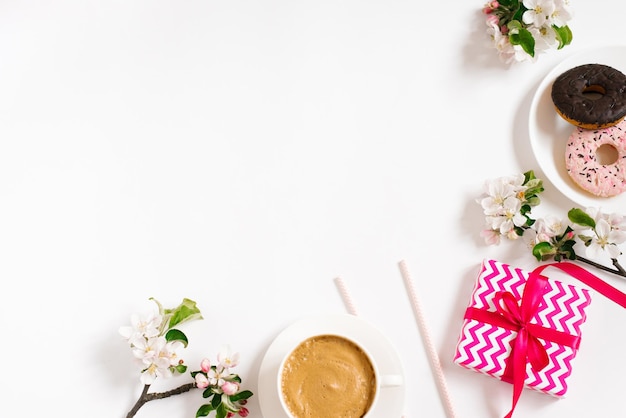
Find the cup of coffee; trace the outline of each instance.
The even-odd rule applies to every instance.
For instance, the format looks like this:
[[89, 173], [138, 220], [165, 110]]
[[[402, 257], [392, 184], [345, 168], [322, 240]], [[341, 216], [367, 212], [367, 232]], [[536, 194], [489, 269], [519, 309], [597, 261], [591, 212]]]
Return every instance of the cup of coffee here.
[[291, 418], [312, 418], [329, 417], [358, 418], [367, 417], [369, 412], [373, 410], [378, 400], [381, 388], [403, 385], [402, 375], [384, 375], [380, 373], [377, 363], [363, 346], [353, 339], [338, 335], [322, 334], [310, 337], [298, 343], [283, 359], [279, 367], [278, 380], [278, 392], [283, 411]]

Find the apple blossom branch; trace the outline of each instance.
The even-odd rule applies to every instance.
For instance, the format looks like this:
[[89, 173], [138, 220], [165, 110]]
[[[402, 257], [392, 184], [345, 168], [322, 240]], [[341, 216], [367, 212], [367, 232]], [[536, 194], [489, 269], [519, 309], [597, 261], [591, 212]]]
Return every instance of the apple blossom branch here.
[[[481, 233], [487, 244], [498, 245], [502, 239], [516, 240], [521, 238], [527, 244], [535, 258], [539, 261], [554, 260], [558, 262], [564, 260], [578, 261], [607, 272], [626, 278], [626, 271], [617, 260], [622, 254], [619, 245], [626, 242], [626, 219], [620, 213], [605, 214], [597, 208], [590, 207], [583, 209], [573, 208], [568, 211], [566, 220], [556, 216], [549, 216], [537, 219], [531, 217], [531, 210], [540, 204], [539, 194], [544, 191], [542, 180], [536, 178], [532, 170], [522, 174], [501, 177], [485, 182], [483, 195], [476, 200], [484, 210], [486, 228]], [[609, 257], [613, 267], [595, 261], [603, 257]], [[585, 256], [579, 255], [584, 250]]]
[[227, 345], [218, 353], [216, 365], [205, 357], [200, 363], [200, 370], [189, 372], [194, 381], [164, 392], [149, 393], [150, 386], [158, 378], [168, 378], [187, 371], [187, 367], [179, 354], [180, 350], [186, 347], [188, 343], [186, 335], [176, 327], [191, 320], [202, 319], [202, 316], [194, 301], [185, 298], [179, 306], [173, 309], [165, 309], [155, 298], [150, 299], [156, 303], [156, 308], [143, 316], [131, 315], [131, 325], [120, 327], [119, 332], [127, 341], [140, 366], [140, 379], [144, 386], [138, 399], [125, 417], [133, 418], [144, 404], [153, 400], [166, 398], [188, 392], [195, 388], [201, 389], [203, 398], [207, 399], [207, 403], [198, 408], [195, 417], [205, 417], [215, 411], [215, 418], [229, 418], [237, 415], [247, 417], [249, 412], [245, 405], [253, 393], [247, 390], [240, 390], [241, 378], [231, 371], [239, 362], [239, 353], [232, 353]]

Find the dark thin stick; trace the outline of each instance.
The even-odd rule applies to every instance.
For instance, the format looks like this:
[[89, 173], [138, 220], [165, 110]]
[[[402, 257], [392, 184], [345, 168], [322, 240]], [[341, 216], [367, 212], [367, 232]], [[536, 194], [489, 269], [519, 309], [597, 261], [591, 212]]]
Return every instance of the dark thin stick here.
[[615, 267], [615, 270], [607, 266], [597, 263], [593, 261], [580, 256], [576, 255], [576, 259], [581, 262], [585, 263], [599, 269], [619, 276], [626, 277], [626, 271], [619, 263], [617, 259], [612, 259], [612, 262]]
[[194, 383], [189, 383], [180, 386], [180, 387], [164, 392], [154, 393], [148, 393], [150, 385], [145, 385], [140, 396], [137, 401], [133, 407], [126, 416], [126, 418], [133, 418], [140, 408], [146, 403], [153, 400], [166, 398], [175, 395], [181, 394], [187, 392], [196, 387]]

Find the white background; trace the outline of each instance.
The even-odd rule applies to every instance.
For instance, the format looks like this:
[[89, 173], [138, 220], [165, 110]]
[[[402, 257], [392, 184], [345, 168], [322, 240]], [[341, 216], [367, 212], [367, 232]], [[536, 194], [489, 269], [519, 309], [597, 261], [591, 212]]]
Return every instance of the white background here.
[[[2, 417], [54, 413], [72, 417], [124, 417], [142, 389], [127, 346], [116, 331], [155, 298], [172, 308], [185, 296], [198, 302], [205, 319], [183, 327], [191, 342], [183, 357], [194, 370], [203, 356], [214, 358], [223, 343], [240, 352], [243, 385], [257, 394], [259, 369], [265, 350], [282, 329], [307, 314], [346, 312], [333, 279], [343, 277], [363, 318], [382, 329], [397, 350], [406, 369], [407, 418], [445, 416], [397, 264], [404, 259], [415, 278], [458, 417], [502, 417], [510, 407], [512, 386], [451, 364], [464, 309], [482, 258], [491, 257], [528, 269], [538, 264], [521, 242], [489, 247], [482, 242], [483, 215], [476, 201], [485, 180], [532, 169], [542, 176], [528, 142], [528, 111], [534, 90], [551, 68], [576, 51], [621, 40], [626, 2], [574, 0], [573, 45], [541, 56], [537, 62], [505, 67], [498, 59], [487, 38], [481, 1], [334, 0], [330, 1], [1, 0], [0, 5], [0, 275], [3, 285], [0, 298], [1, 356], [4, 365], [0, 387]], [[591, 307], [568, 396], [563, 400], [525, 390], [516, 413], [520, 417], [555, 417], [616, 416], [623, 412], [625, 311], [597, 295]], [[203, 399], [195, 392], [145, 405], [136, 417], [193, 417]], [[563, 215], [573, 205], [547, 182], [541, 212]], [[262, 417], [257, 395], [249, 403], [250, 417]], [[601, 276], [625, 291], [619, 278]], [[172, 387], [189, 376], [159, 386]]]

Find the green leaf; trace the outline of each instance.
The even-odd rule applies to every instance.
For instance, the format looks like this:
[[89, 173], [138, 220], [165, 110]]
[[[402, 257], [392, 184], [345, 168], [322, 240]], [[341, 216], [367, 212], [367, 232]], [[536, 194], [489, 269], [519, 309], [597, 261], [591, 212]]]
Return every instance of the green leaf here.
[[196, 418], [206, 416], [207, 416], [215, 409], [209, 404], [204, 404], [197, 410], [196, 414]]
[[153, 297], [151, 297], [148, 299], [154, 301], [157, 305], [159, 310], [159, 314], [162, 315], [164, 314], [164, 310], [162, 305], [158, 300]]
[[511, 9], [511, 12], [514, 12], [512, 19], [512, 20], [521, 21], [524, 13], [528, 10], [523, 4], [523, 2], [521, 1], [515, 0], [513, 6]]
[[221, 405], [222, 399], [221, 401], [221, 396], [214, 396], [211, 402], [212, 406], [216, 409]]
[[537, 206], [541, 203], [539, 198], [538, 197], [533, 195], [534, 196], [532, 196], [528, 198], [527, 199], [528, 204], [533, 207], [536, 206]]
[[559, 249], [566, 259], [572, 260], [576, 260], [577, 257], [574, 250], [575, 241], [573, 240], [567, 240]]
[[572, 222], [579, 225], [588, 227], [595, 228], [596, 224], [593, 218], [592, 218], [586, 213], [582, 209], [576, 208], [572, 208], [568, 213], [568, 219]]
[[225, 418], [227, 415], [229, 411], [227, 409], [224, 405], [225, 404], [220, 404], [216, 409], [216, 418]]
[[185, 334], [181, 331], [177, 329], [171, 329], [166, 333], [165, 337], [168, 342], [173, 341], [181, 341], [183, 344], [186, 348], [188, 344], [188, 340]]
[[187, 366], [183, 364], [179, 364], [175, 366], [176, 373], [177, 372], [181, 374], [185, 373], [187, 369]]
[[588, 247], [593, 241], [594, 237], [581, 234], [578, 235], [578, 236], [586, 247]]
[[518, 29], [510, 32], [509, 36], [509, 40], [512, 45], [520, 45], [524, 51], [532, 57], [534, 57], [535, 40], [531, 33], [527, 29], [523, 28]]
[[527, 188], [525, 192], [525, 196], [535, 196], [544, 191], [543, 181], [534, 177], [534, 173], [531, 171], [525, 174], [525, 180], [524, 184]]
[[520, 30], [523, 29], [523, 26], [519, 19], [513, 19], [515, 20], [511, 20], [507, 25], [509, 31], [512, 31], [516, 33]]
[[168, 328], [174, 328], [176, 325], [193, 320], [199, 319], [203, 319], [200, 310], [196, 307], [196, 302], [187, 298], [184, 298], [180, 305], [173, 309], [166, 309], [164, 313], [170, 317]]
[[554, 260], [558, 262], [562, 261], [563, 257], [560, 253], [556, 253], [558, 254], [554, 255]]
[[532, 180], [536, 178], [533, 170], [530, 170], [524, 173], [525, 178], [524, 183], [526, 185], [528, 184], [530, 180]]
[[532, 253], [538, 261], [542, 261], [550, 258], [557, 254], [556, 250], [550, 243], [546, 242], [541, 242], [533, 246]]
[[252, 392], [248, 390], [244, 390], [244, 391], [239, 392], [231, 396], [231, 400], [235, 402], [237, 401], [244, 400], [249, 398], [254, 395], [253, 394]]
[[558, 27], [554, 25], [552, 27], [556, 34], [556, 38], [559, 42], [558, 49], [562, 49], [564, 46], [568, 45], [572, 42], [573, 36], [571, 29], [567, 25], [562, 27]]
[[222, 394], [222, 406], [229, 411], [233, 412], [237, 412], [238, 408], [237, 407], [233, 402], [230, 396], [225, 394]]

